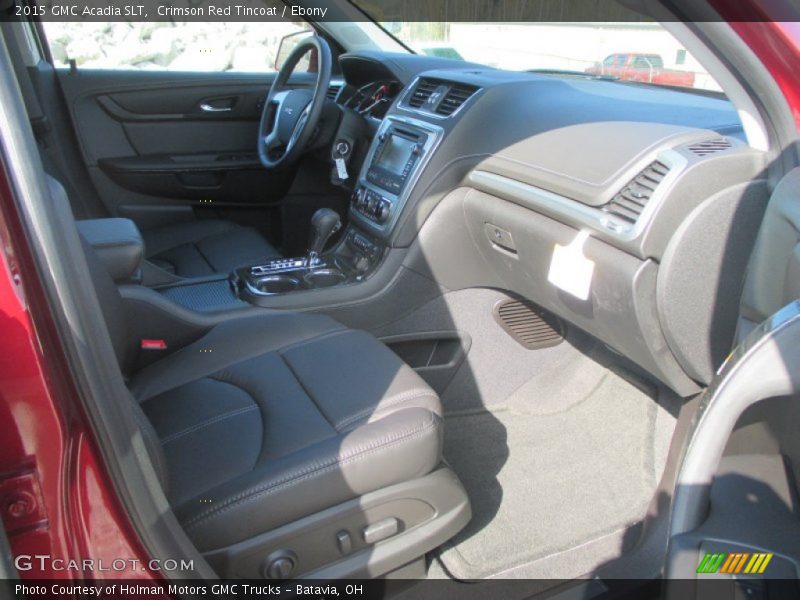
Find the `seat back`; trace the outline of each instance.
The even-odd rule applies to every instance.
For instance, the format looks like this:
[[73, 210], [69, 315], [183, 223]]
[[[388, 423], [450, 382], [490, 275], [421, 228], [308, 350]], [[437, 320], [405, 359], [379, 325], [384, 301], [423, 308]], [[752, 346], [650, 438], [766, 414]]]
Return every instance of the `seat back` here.
[[[128, 371], [134, 357], [135, 343], [128, 330], [124, 304], [122, 298], [107, 269], [88, 242], [78, 233], [81, 241], [88, 269], [99, 304], [102, 317], [118, 362], [120, 378]], [[167, 482], [166, 461], [159, 441], [155, 431], [131, 393], [127, 394], [135, 420], [141, 431], [146, 448], [163, 488], [167, 492]], [[74, 223], [71, 207], [63, 186], [54, 178], [46, 176], [53, 210], [63, 223]]]

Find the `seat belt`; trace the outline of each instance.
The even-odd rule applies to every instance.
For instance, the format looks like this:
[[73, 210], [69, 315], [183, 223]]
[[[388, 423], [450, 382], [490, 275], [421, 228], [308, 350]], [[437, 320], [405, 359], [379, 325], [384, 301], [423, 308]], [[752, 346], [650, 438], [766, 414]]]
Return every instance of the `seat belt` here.
[[19, 45], [19, 36], [8, 30], [13, 26], [27, 26], [27, 23], [16, 22], [14, 23], [3, 23], [3, 34], [21, 94], [26, 105], [26, 109], [33, 133], [39, 149], [39, 153], [45, 172], [58, 179], [71, 190], [69, 194], [73, 209], [74, 216], [78, 219], [88, 218], [93, 214], [85, 204], [83, 197], [71, 181], [68, 173], [60, 164], [58, 139], [52, 138], [50, 134], [54, 132], [52, 123], [44, 110], [33, 78], [29, 69], [34, 67], [27, 67]]

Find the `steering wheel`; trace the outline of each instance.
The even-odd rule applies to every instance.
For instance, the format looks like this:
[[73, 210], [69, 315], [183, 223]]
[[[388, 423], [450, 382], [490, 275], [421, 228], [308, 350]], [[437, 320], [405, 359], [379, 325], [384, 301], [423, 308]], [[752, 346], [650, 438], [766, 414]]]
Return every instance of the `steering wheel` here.
[[[323, 38], [313, 35], [298, 43], [279, 70], [267, 96], [262, 112], [259, 126], [257, 143], [259, 159], [264, 167], [271, 170], [287, 167], [297, 160], [310, 140], [320, 119], [331, 77], [331, 54], [329, 46]], [[302, 57], [309, 51], [316, 51], [317, 76], [313, 91], [306, 89], [289, 89], [287, 83], [296, 66]]]

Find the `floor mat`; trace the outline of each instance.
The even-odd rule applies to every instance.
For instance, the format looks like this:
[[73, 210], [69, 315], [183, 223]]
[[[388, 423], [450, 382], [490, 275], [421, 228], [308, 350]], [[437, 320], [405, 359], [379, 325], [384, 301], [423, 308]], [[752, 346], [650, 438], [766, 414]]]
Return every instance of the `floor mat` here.
[[509, 400], [504, 409], [446, 415], [444, 456], [460, 477], [471, 499], [474, 517], [466, 529], [445, 546], [439, 557], [450, 575], [460, 580], [508, 575], [514, 568], [575, 548], [630, 527], [630, 537], [634, 537], [634, 525], [642, 519], [656, 485], [654, 442], [657, 404], [649, 395], [610, 370], [604, 370], [577, 376], [559, 392], [561, 411], [553, 400], [536, 394], [535, 386], [525, 386]]

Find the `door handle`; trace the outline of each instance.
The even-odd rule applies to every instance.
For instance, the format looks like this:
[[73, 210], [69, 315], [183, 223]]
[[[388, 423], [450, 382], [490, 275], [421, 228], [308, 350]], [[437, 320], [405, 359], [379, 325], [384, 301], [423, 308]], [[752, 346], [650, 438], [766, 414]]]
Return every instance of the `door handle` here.
[[223, 112], [229, 112], [233, 109], [231, 106], [225, 107], [216, 107], [208, 103], [200, 103], [200, 109], [204, 112], [216, 113]]

